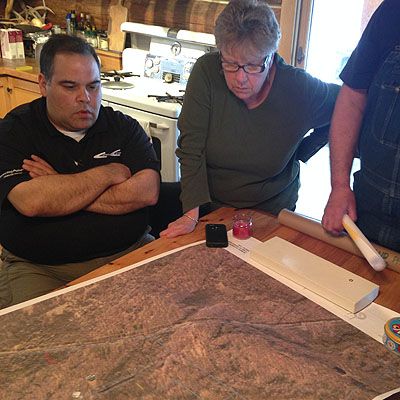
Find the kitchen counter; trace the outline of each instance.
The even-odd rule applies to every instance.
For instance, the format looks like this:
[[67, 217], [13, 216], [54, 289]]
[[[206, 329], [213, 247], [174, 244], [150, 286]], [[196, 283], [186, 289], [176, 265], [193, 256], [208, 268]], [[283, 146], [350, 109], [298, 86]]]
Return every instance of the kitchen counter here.
[[[30, 58], [26, 58], [22, 60], [12, 60], [0, 58], [0, 75], [6, 75], [34, 82], [37, 82], [37, 77], [40, 71], [39, 65], [37, 64], [36, 59]], [[122, 57], [121, 53], [96, 49], [96, 53], [97, 53], [101, 61], [101, 66], [102, 71], [117, 70], [122, 70]], [[30, 71], [20, 71], [16, 70], [16, 67], [22, 67], [24, 66], [31, 66], [34, 68]]]
[[[34, 82], [38, 82], [38, 75], [40, 71], [35, 59], [27, 58], [20, 60], [12, 60], [0, 58], [0, 75], [5, 75]], [[31, 66], [33, 70], [27, 71], [21, 71], [15, 69], [18, 67], [23, 67], [25, 66]]]

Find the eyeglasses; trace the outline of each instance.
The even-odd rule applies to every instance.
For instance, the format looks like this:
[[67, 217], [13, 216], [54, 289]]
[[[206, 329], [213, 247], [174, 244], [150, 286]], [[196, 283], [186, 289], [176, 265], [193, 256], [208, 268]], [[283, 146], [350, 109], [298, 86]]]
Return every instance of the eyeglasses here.
[[221, 63], [222, 69], [227, 72], [236, 72], [240, 69], [242, 68], [247, 74], [255, 74], [260, 73], [264, 71], [266, 67], [267, 60], [269, 60], [270, 56], [266, 56], [264, 60], [262, 65], [249, 64], [243, 65], [239, 65], [235, 63], [231, 63], [224, 61], [221, 53], [220, 52]]

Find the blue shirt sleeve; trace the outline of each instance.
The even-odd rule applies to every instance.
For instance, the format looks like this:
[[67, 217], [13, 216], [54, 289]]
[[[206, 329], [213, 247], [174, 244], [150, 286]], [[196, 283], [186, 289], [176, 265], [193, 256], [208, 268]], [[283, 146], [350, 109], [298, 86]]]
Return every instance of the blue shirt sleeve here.
[[390, 52], [394, 49], [396, 45], [400, 45], [400, 0], [384, 0], [375, 12], [371, 18], [357, 46], [340, 75], [340, 77], [345, 84], [354, 89], [368, 89], [374, 77], [382, 63]]

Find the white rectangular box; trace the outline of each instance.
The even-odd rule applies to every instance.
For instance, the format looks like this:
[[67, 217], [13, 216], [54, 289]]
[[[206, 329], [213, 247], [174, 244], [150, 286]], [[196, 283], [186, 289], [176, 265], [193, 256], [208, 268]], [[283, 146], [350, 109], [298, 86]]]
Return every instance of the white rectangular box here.
[[372, 302], [377, 296], [379, 292], [379, 286], [371, 282], [301, 248], [279, 237], [275, 237], [249, 250], [250, 252], [250, 258], [268, 268], [336, 304], [353, 313], [357, 312]]
[[2, 55], [3, 58], [10, 59], [14, 60], [17, 59], [17, 51], [16, 38], [16, 34], [15, 30], [11, 29], [0, 29], [0, 39]]
[[21, 30], [15, 29], [16, 33], [16, 47], [17, 59], [24, 59], [25, 57], [24, 47], [23, 40], [23, 33]]

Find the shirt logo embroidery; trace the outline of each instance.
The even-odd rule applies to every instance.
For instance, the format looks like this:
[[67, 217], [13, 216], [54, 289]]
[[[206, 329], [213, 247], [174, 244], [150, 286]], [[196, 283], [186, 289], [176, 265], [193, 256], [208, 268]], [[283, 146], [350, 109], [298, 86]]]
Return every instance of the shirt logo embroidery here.
[[15, 169], [7, 171], [0, 175], [0, 179], [2, 179], [14, 176], [15, 175], [19, 175], [24, 173], [24, 169]]
[[102, 152], [93, 156], [93, 158], [101, 158], [116, 157], [120, 157], [121, 155], [121, 148], [110, 153]]

